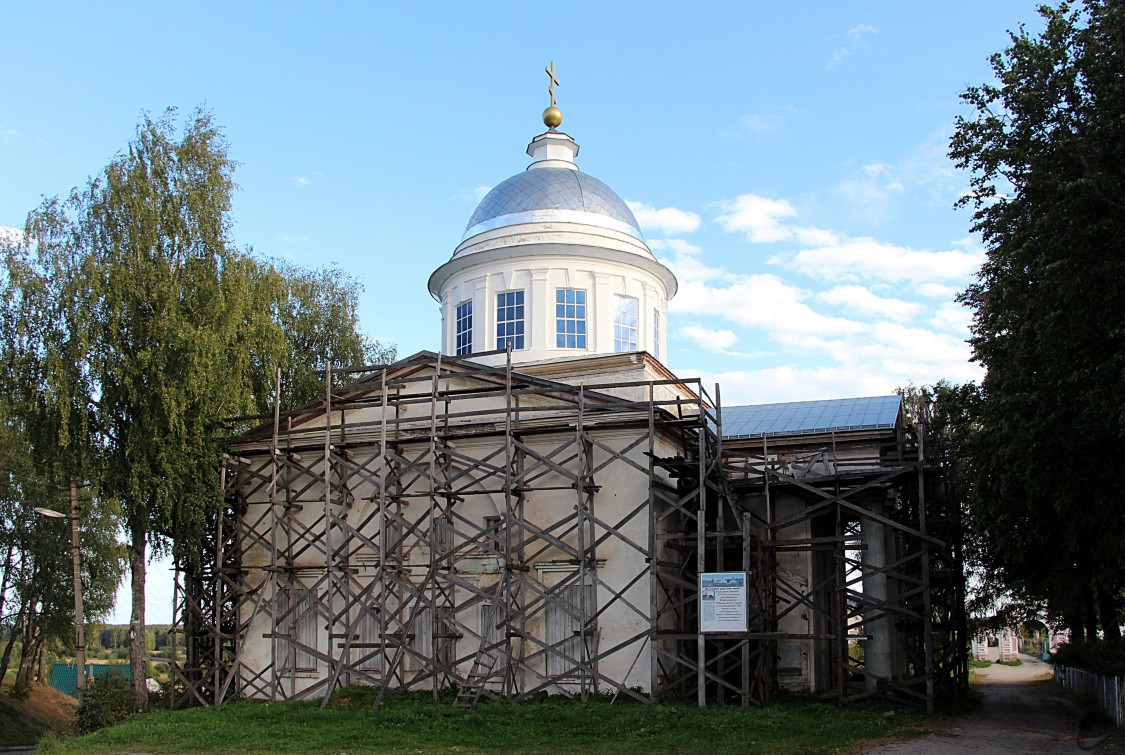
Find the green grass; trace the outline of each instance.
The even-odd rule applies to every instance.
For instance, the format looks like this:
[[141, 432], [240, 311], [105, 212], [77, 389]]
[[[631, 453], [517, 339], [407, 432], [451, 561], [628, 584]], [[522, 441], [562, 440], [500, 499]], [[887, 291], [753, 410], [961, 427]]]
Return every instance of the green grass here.
[[1023, 663], [1021, 659], [1017, 658], [1009, 661], [1000, 661], [996, 662], [1000, 665], [1003, 665], [1013, 667], [1021, 666]]
[[969, 660], [967, 665], [971, 668], [983, 668], [990, 667], [993, 663], [989, 660]]
[[687, 703], [646, 704], [598, 699], [583, 703], [551, 698], [523, 703], [482, 702], [469, 711], [450, 707], [451, 697], [434, 704], [428, 695], [405, 694], [386, 697], [380, 711], [371, 710], [372, 690], [352, 687], [337, 693], [328, 709], [321, 710], [316, 702], [237, 702], [218, 708], [155, 712], [81, 738], [44, 743], [40, 751], [96, 753], [100, 752], [321, 753], [425, 752], [506, 753], [838, 752], [853, 748], [859, 741], [921, 734], [930, 722], [921, 711], [868, 704], [837, 708], [833, 704], [785, 698], [762, 709], [743, 709], [733, 706], [699, 708]]

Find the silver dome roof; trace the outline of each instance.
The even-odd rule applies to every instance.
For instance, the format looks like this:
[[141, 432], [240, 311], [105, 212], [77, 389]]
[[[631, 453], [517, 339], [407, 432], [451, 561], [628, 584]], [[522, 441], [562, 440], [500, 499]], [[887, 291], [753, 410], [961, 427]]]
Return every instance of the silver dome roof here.
[[635, 229], [637, 236], [641, 236], [639, 226], [633, 214], [623, 200], [606, 184], [591, 176], [572, 169], [544, 167], [526, 170], [509, 178], [492, 189], [479, 204], [466, 226], [466, 232], [480, 224], [495, 220], [507, 215], [545, 210], [561, 210], [593, 213], [611, 218]]

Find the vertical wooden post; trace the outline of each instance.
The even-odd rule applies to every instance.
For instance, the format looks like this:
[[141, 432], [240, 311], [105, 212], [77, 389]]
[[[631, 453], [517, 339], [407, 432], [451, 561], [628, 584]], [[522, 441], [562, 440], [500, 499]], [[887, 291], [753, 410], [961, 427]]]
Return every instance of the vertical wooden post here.
[[924, 445], [925, 425], [923, 421], [918, 424], [918, 469], [917, 476], [918, 496], [918, 527], [922, 537], [920, 541], [921, 553], [921, 577], [923, 584], [922, 598], [923, 646], [925, 656], [926, 692], [926, 701], [927, 713], [932, 715], [935, 711], [934, 665], [933, 660], [932, 605], [930, 563], [930, 544], [927, 539], [927, 520], [925, 488], [925, 449]]
[[71, 540], [74, 591], [75, 633], [76, 640], [75, 645], [78, 696], [82, 697], [86, 687], [85, 642], [82, 587], [81, 580], [81, 563], [78, 502], [76, 481], [71, 478], [69, 487], [70, 499]]

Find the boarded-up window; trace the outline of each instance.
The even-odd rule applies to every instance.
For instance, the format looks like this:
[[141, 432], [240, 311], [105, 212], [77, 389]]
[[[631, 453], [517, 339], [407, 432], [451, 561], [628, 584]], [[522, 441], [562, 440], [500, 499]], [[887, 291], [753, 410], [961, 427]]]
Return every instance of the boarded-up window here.
[[378, 674], [382, 673], [384, 665], [385, 651], [382, 647], [371, 647], [371, 645], [380, 645], [384, 642], [380, 632], [378, 617], [374, 608], [363, 606], [358, 608], [361, 612], [357, 626], [358, 644], [362, 646], [356, 650], [357, 668]]
[[276, 614], [277, 620], [276, 630], [279, 635], [277, 642], [277, 659], [284, 672], [312, 672], [316, 670], [317, 629], [314, 592], [307, 588], [298, 586], [280, 588], [277, 597], [278, 609]]
[[405, 668], [417, 671], [429, 670], [432, 666], [431, 662], [433, 643], [433, 612], [430, 606], [426, 605], [419, 608], [411, 625], [409, 633], [414, 636], [409, 641], [409, 645], [415, 656], [407, 656]]
[[547, 675], [556, 680], [577, 679], [582, 675], [575, 661], [587, 661], [596, 653], [596, 637], [592, 631], [587, 635], [586, 653], [584, 657], [581, 637], [578, 633], [586, 622], [588, 630], [593, 630], [586, 618], [595, 614], [595, 584], [570, 584], [560, 589], [557, 597], [548, 606], [546, 612], [546, 641], [551, 647], [547, 654]]
[[[496, 643], [500, 643], [505, 633], [505, 628], [497, 626], [501, 619], [501, 613], [499, 607], [490, 603], [481, 604], [480, 613], [480, 630], [482, 637], [482, 647], [488, 647]], [[486, 652], [480, 660], [483, 667], [490, 670], [490, 677], [485, 686], [489, 689], [501, 689], [503, 682], [503, 677], [498, 672], [503, 668], [506, 652], [503, 644]]]
[[382, 530], [383, 541], [382, 546], [384, 559], [394, 562], [398, 561], [401, 557], [401, 550], [403, 547], [403, 532], [401, 523], [397, 520], [390, 516], [386, 516]]

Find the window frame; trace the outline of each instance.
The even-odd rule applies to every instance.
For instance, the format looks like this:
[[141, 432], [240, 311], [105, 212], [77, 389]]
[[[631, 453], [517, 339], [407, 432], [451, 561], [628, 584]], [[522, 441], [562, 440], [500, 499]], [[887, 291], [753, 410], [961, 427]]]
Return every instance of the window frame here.
[[[639, 300], [635, 297], [615, 293], [614, 300], [614, 353], [621, 353], [634, 352], [638, 350], [640, 329], [639, 322]], [[627, 320], [631, 315], [632, 324]]]
[[[556, 287], [555, 306], [556, 335], [555, 348], [573, 350], [588, 350], [588, 299], [586, 289]], [[573, 328], [567, 329], [569, 324], [573, 324]]]
[[[508, 342], [512, 341], [512, 351], [526, 350], [526, 298], [525, 289], [513, 289], [496, 293], [496, 350], [506, 349]], [[504, 333], [501, 331], [511, 328], [512, 333]]]
[[473, 300], [469, 298], [460, 302], [454, 307], [454, 347], [453, 352], [455, 356], [467, 356], [472, 354], [473, 342]]

